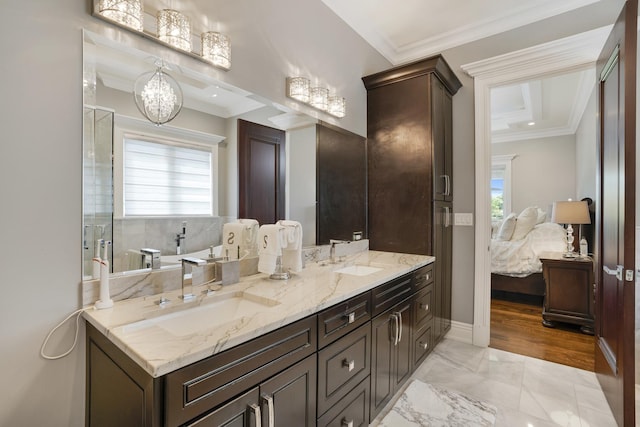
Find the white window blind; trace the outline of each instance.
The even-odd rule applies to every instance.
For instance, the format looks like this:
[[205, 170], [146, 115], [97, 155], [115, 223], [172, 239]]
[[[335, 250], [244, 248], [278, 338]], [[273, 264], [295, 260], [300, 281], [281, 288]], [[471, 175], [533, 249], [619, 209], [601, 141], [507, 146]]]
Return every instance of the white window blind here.
[[160, 142], [155, 142], [124, 136], [124, 216], [145, 216], [212, 215], [212, 179], [211, 150], [202, 149]]

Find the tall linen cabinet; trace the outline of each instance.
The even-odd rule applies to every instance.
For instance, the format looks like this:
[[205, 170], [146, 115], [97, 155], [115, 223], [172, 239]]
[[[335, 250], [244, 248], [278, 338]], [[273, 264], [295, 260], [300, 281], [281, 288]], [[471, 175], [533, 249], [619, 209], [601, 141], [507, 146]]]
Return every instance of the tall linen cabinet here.
[[433, 313], [433, 337], [435, 343], [449, 330], [451, 322], [452, 214], [453, 187], [452, 171], [452, 97], [462, 85], [442, 56], [438, 55], [429, 58], [364, 77], [363, 81], [367, 91], [368, 220], [370, 248], [375, 250], [428, 255], [435, 255], [435, 289]]

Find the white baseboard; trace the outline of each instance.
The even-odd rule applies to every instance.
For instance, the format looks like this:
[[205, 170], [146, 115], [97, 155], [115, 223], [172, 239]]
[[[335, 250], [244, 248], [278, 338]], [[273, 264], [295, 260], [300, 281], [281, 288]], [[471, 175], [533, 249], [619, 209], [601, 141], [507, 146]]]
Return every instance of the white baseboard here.
[[451, 321], [451, 327], [449, 331], [445, 337], [453, 340], [469, 344], [473, 344], [473, 326], [474, 325], [455, 321]]

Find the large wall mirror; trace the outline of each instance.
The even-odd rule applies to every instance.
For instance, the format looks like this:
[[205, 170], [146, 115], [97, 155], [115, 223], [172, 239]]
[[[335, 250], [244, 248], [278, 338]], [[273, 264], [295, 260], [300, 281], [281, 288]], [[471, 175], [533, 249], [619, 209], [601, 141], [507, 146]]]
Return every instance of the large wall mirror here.
[[[164, 269], [178, 265], [176, 236], [183, 232], [182, 253], [198, 253], [220, 244], [222, 224], [236, 219], [238, 214], [237, 121], [241, 119], [286, 131], [286, 171], [287, 177], [286, 218], [302, 222], [305, 246], [314, 245], [316, 241], [316, 119], [293, 111], [214, 78], [220, 71], [208, 70], [192, 59], [144, 39], [109, 31], [99, 34], [84, 30], [83, 35], [84, 88], [83, 151], [84, 162], [83, 197], [83, 279], [92, 278], [92, 263], [100, 238], [113, 242], [108, 251], [112, 272], [119, 273], [147, 267], [142, 248], [149, 248], [161, 251]], [[133, 94], [134, 82], [142, 74], [154, 70], [158, 59], [165, 61], [170, 75], [177, 80], [184, 94], [184, 108], [173, 121], [158, 127], [145, 119], [135, 105]], [[195, 184], [197, 204], [193, 197], [167, 196], [165, 203], [145, 202], [145, 194], [165, 192], [170, 193], [171, 181], [182, 169], [192, 167], [179, 162], [192, 156], [204, 161], [205, 183]], [[166, 163], [167, 172], [147, 182], [135, 181], [135, 168], [154, 155], [153, 163]]]

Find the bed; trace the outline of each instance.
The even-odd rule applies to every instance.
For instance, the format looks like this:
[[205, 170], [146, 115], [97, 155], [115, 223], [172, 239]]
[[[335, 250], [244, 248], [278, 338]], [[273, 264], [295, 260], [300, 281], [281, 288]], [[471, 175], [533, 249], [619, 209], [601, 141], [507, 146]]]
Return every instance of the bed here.
[[546, 216], [543, 211], [534, 207], [537, 217], [533, 218], [531, 212], [525, 214], [526, 210], [517, 217], [510, 215], [514, 222], [522, 221], [523, 226], [519, 229], [515, 228], [512, 235], [501, 234], [499, 230], [492, 234], [491, 247], [491, 290], [537, 296], [543, 296], [545, 292], [545, 286], [542, 274], [542, 266], [539, 256], [542, 252], [564, 252], [566, 248], [566, 231], [561, 225], [549, 222], [544, 222]]

